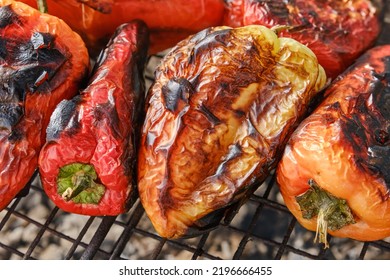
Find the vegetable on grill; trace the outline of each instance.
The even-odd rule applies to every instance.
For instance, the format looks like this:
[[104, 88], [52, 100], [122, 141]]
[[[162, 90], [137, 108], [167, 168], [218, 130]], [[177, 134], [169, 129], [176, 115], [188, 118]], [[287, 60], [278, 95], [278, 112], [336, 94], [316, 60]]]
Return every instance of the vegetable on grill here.
[[44, 190], [52, 201], [64, 211], [87, 215], [117, 215], [127, 211], [136, 193], [134, 172], [135, 171], [137, 132], [141, 125], [144, 106], [144, 88], [143, 71], [146, 60], [148, 44], [148, 31], [146, 25], [140, 21], [133, 21], [119, 27], [96, 63], [94, 73], [87, 87], [77, 96], [71, 100], [64, 100], [58, 105], [51, 118], [47, 131], [47, 141], [40, 154], [39, 163], [40, 173]]
[[[148, 26], [151, 33], [149, 53], [155, 53], [171, 47], [184, 38], [207, 27], [220, 25], [223, 19], [224, 5], [223, 0], [109, 0], [46, 0], [49, 13], [60, 17], [82, 36], [91, 52], [94, 53], [102, 48], [114, 31], [117, 26], [134, 19], [139, 19], [144, 21]], [[36, 7], [36, 0], [21, 0], [24, 2]]]
[[324, 85], [326, 77], [314, 54], [305, 46], [290, 38], [278, 38], [274, 32], [262, 26], [249, 26], [241, 28], [218, 27], [206, 29], [182, 41], [167, 54], [155, 72], [155, 81], [148, 94], [148, 107], [141, 137], [138, 167], [138, 184], [141, 201], [157, 232], [163, 237], [177, 238], [195, 235], [216, 226], [226, 212], [243, 202], [266, 177], [275, 165], [290, 134], [305, 113], [311, 100]]
[[376, 47], [370, 50], [336, 80], [325, 93], [326, 99], [309, 117], [302, 122], [289, 141], [277, 170], [277, 177], [284, 200], [287, 206], [302, 225], [309, 230], [317, 231], [317, 239], [327, 245], [327, 234], [364, 241], [378, 240], [390, 236], [390, 106], [390, 45]]
[[29, 181], [38, 166], [38, 155], [46, 135], [45, 131], [51, 114], [59, 102], [65, 98], [70, 98], [77, 94], [79, 85], [88, 72], [89, 68], [89, 59], [87, 50], [79, 35], [75, 33], [61, 20], [53, 16], [43, 14], [23, 3], [5, 0], [0, 0], [0, 122], [0, 210], [4, 209]]
[[360, 55], [374, 43], [380, 32], [380, 22], [379, 17], [381, 6], [381, 0], [375, 1], [377, 5], [373, 5], [370, 0], [274, 0], [226, 0], [226, 12], [223, 24], [234, 27], [256, 24], [272, 27], [280, 25], [285, 25], [286, 29], [280, 31], [280, 36], [293, 38], [309, 47], [316, 55], [320, 63], [324, 68], [328, 77], [334, 78], [354, 62], [356, 58]]

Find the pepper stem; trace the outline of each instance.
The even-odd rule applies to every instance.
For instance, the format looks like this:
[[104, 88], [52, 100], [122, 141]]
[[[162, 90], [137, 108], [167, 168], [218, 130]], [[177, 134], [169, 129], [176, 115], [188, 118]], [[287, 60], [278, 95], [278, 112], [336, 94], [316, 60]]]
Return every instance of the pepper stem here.
[[37, 4], [38, 10], [42, 13], [48, 13], [48, 6], [46, 0], [37, 0]]
[[345, 199], [338, 198], [320, 187], [312, 178], [308, 182], [310, 187], [305, 193], [296, 197], [297, 202], [301, 208], [303, 219], [311, 219], [317, 216], [317, 222], [316, 235], [314, 241], [317, 242], [324, 243], [325, 248], [329, 247], [327, 236], [328, 229], [333, 231], [338, 230], [345, 226], [356, 222], [352, 212]]
[[276, 35], [278, 35], [283, 31], [292, 29], [292, 27], [291, 26], [283, 25], [276, 25], [270, 28]]
[[105, 187], [101, 184], [96, 183], [97, 175], [95, 170], [93, 166], [89, 164], [73, 163], [64, 166], [60, 168], [59, 174], [57, 178], [57, 182], [58, 192], [65, 201], [69, 201], [71, 200], [76, 203], [89, 204], [98, 204], [103, 195], [105, 191]]

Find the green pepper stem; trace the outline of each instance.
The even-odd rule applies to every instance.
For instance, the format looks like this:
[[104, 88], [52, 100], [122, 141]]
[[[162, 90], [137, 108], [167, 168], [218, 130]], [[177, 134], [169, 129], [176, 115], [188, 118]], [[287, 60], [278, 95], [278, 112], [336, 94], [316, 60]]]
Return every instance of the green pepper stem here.
[[95, 182], [97, 175], [95, 170], [93, 166], [88, 164], [76, 163], [72, 163], [62, 167], [57, 178], [57, 182], [58, 192], [65, 201], [69, 201], [71, 200], [76, 203], [93, 204], [98, 204], [100, 200], [104, 194], [105, 190], [104, 186]]
[[315, 242], [324, 243], [325, 248], [329, 247], [327, 236], [328, 229], [333, 231], [338, 230], [345, 226], [355, 222], [353, 214], [345, 199], [338, 198], [320, 187], [312, 178], [308, 182], [310, 188], [303, 194], [296, 197], [297, 202], [301, 208], [303, 219], [311, 219], [317, 216], [317, 224]]
[[37, 0], [37, 4], [38, 10], [42, 13], [48, 13], [48, 6], [46, 0]]

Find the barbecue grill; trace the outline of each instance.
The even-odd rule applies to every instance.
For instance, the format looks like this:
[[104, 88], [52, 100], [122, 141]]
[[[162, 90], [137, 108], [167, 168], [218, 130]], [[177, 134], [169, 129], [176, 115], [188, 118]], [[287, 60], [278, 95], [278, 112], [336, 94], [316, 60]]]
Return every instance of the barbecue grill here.
[[[138, 199], [127, 213], [114, 217], [92, 217], [66, 213], [54, 205], [46, 196], [41, 186], [38, 172], [37, 171], [29, 183], [16, 199], [4, 210], [0, 212], [0, 259], [162, 259], [390, 259], [390, 238], [373, 242], [359, 242], [352, 239], [329, 237], [330, 248], [324, 248], [323, 244], [314, 243], [315, 233], [308, 231], [299, 225], [284, 204], [273, 174], [262, 184], [239, 210], [229, 214], [214, 230], [194, 238], [174, 240], [167, 240], [158, 236], [147, 217]], [[387, 0], [383, 30], [377, 44], [390, 43], [390, 4]], [[164, 54], [150, 57], [146, 74], [146, 83], [148, 87], [153, 80], [154, 67]]]

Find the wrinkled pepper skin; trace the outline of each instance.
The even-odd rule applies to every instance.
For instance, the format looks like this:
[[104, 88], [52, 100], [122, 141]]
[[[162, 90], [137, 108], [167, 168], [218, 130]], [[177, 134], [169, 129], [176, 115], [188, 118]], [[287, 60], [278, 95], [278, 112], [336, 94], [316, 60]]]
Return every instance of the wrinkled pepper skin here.
[[215, 227], [224, 211], [247, 196], [258, 184], [264, 180], [275, 165], [283, 146], [292, 130], [305, 112], [310, 101], [325, 83], [325, 73], [312, 52], [300, 43], [288, 38], [278, 38], [274, 32], [262, 26], [250, 26], [242, 28], [217, 27], [204, 30], [181, 42], [168, 53], [156, 71], [154, 83], [148, 93], [148, 107], [141, 137], [138, 170], [139, 194], [143, 205], [157, 232], [165, 238], [187, 237]]
[[[82, 36], [92, 54], [103, 47], [118, 25], [122, 24], [134, 19], [139, 19], [145, 21], [149, 28], [151, 37], [149, 50], [151, 54], [164, 50], [173, 46], [181, 40], [205, 28], [222, 24], [224, 9], [224, 0], [107, 0], [103, 1], [99, 0], [90, 1], [80, 0], [47, 0], [49, 13], [60, 17]], [[21, 0], [24, 2], [36, 7], [36, 0]]]
[[[134, 185], [136, 178], [133, 173], [136, 159], [136, 134], [141, 125], [144, 107], [144, 90], [143, 70], [146, 62], [148, 43], [148, 31], [146, 25], [140, 21], [134, 21], [120, 26], [97, 61], [94, 73], [86, 89], [82, 91], [80, 96], [61, 102], [52, 115], [47, 132], [47, 141], [40, 154], [39, 169], [44, 189], [48, 196], [57, 206], [65, 211], [80, 214], [95, 216], [114, 216], [127, 211], [128, 204], [135, 191]], [[68, 172], [67, 177], [63, 174]]]
[[[354, 221], [330, 228], [326, 219], [322, 223], [331, 235], [365, 241], [377, 240], [390, 236], [390, 201], [389, 197], [390, 181], [390, 45], [373, 48], [365, 54], [333, 83], [326, 92], [326, 98], [316, 110], [306, 119], [299, 126], [290, 139], [283, 156], [277, 169], [277, 177], [284, 200], [287, 206], [302, 225], [309, 230], [316, 231], [319, 214], [305, 217], [305, 207], [301, 207], [297, 200], [309, 191], [309, 180], [313, 181], [321, 188], [338, 199], [342, 199], [349, 208]], [[326, 237], [326, 231], [321, 233]]]
[[280, 36], [293, 38], [309, 47], [317, 56], [320, 63], [324, 68], [328, 77], [334, 78], [348, 67], [357, 58], [374, 43], [380, 32], [380, 22], [379, 17], [381, 4], [378, 0], [378, 9], [368, 0], [285, 0], [226, 0], [226, 12], [224, 18], [224, 25], [235, 27], [256, 24], [264, 25], [270, 28], [279, 25], [288, 26], [286, 30], [280, 31]]
[[4, 0], [0, 0], [0, 127], [0, 210], [4, 209], [28, 182], [38, 166], [38, 154], [45, 140], [47, 124], [56, 105], [64, 98], [70, 98], [78, 93], [78, 87], [89, 70], [89, 59], [87, 50], [79, 35], [75, 33], [61, 20], [53, 16], [43, 14], [22, 3]]

